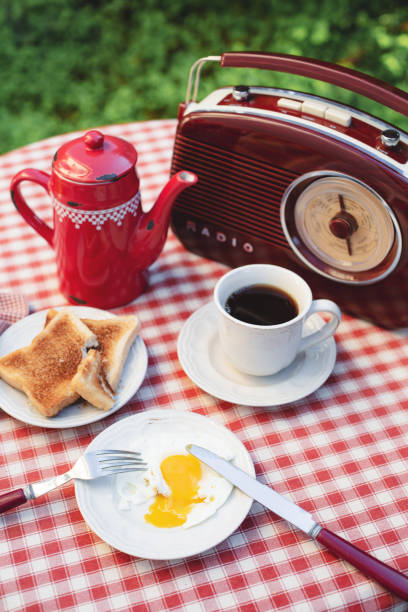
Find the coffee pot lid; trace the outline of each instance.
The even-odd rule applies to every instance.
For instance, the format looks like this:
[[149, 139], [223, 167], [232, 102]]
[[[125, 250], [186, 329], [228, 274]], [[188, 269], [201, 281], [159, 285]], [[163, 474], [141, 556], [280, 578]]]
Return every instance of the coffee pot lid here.
[[96, 183], [116, 181], [135, 167], [137, 157], [137, 153], [133, 145], [121, 138], [104, 134], [96, 130], [91, 130], [82, 136], [66, 143], [59, 148], [54, 157], [53, 168], [58, 174], [72, 181], [87, 183]]

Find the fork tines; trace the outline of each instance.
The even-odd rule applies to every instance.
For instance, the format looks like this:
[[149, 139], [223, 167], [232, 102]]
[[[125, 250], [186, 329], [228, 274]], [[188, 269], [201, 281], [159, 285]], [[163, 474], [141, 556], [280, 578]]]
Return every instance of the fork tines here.
[[147, 464], [143, 462], [140, 452], [109, 449], [95, 451], [100, 469], [111, 474], [132, 471], [143, 471], [147, 468]]
[[116, 455], [127, 455], [133, 457], [133, 458], [140, 457], [141, 453], [137, 451], [115, 450], [117, 449], [102, 449], [94, 451], [97, 456], [103, 455], [113, 454]]

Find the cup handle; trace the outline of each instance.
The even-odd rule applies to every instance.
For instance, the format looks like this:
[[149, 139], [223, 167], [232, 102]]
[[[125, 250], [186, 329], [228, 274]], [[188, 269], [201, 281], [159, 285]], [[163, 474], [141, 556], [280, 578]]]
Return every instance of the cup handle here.
[[305, 337], [302, 337], [299, 352], [307, 349], [313, 345], [319, 343], [333, 335], [337, 329], [341, 319], [341, 312], [338, 306], [330, 300], [324, 299], [316, 299], [318, 300], [313, 300], [310, 308], [306, 316], [305, 320], [314, 313], [321, 312], [326, 312], [332, 315], [329, 321], [325, 323], [321, 329]]
[[18, 211], [29, 225], [38, 233], [53, 247], [54, 230], [38, 217], [27, 204], [21, 193], [20, 186], [21, 182], [26, 181], [34, 182], [44, 188], [49, 195], [50, 189], [49, 185], [51, 177], [45, 172], [34, 169], [24, 169], [15, 175], [12, 180], [10, 186], [10, 192], [13, 203]]

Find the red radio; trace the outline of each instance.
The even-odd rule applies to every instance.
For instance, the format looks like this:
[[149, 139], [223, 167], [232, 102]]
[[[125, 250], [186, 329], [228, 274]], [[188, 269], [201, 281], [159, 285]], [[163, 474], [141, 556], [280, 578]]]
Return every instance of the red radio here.
[[254, 67], [306, 76], [334, 84], [363, 95], [408, 117], [408, 96], [405, 92], [359, 72], [328, 63], [296, 56], [252, 53], [226, 53], [219, 57], [201, 58], [191, 69], [186, 102], [181, 104], [171, 172], [190, 170], [199, 176], [197, 184], [179, 195], [172, 211], [172, 228], [185, 247], [199, 254], [234, 267], [250, 263], [273, 263], [289, 268], [300, 274], [311, 285], [315, 297], [330, 297], [347, 312], [388, 328], [408, 327], [408, 135], [382, 120], [348, 106], [313, 95], [283, 89], [240, 86], [216, 90], [200, 102], [196, 102], [201, 69], [205, 61], [218, 61], [222, 67]]

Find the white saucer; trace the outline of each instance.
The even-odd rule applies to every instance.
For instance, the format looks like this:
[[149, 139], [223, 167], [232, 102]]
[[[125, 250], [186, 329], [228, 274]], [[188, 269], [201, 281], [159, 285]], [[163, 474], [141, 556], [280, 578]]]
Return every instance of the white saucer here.
[[[102, 411], [81, 400], [65, 408], [56, 416], [49, 418], [42, 415], [31, 405], [26, 395], [9, 385], [5, 381], [0, 379], [0, 408], [13, 417], [28, 424], [49, 428], [63, 428], [80, 426], [98, 421], [115, 412], [131, 399], [142, 383], [146, 373], [148, 361], [147, 350], [142, 338], [138, 335], [130, 349], [115, 396], [115, 403], [109, 411]], [[7, 329], [0, 337], [0, 358], [12, 351], [28, 345], [31, 341], [43, 328], [48, 310], [37, 312], [22, 319]], [[116, 315], [107, 311], [85, 306], [67, 306], [66, 308], [79, 317], [94, 319], [114, 318]]]
[[[336, 358], [336, 345], [333, 337], [300, 353], [288, 367], [271, 376], [253, 376], [241, 373], [229, 363], [220, 345], [217, 330], [217, 312], [213, 303], [209, 303], [193, 313], [185, 323], [178, 337], [178, 357], [185, 372], [200, 388], [219, 399], [236, 404], [252, 406], [276, 406], [293, 402], [311, 394], [324, 383], [332, 371]], [[306, 322], [307, 335], [321, 328], [325, 321], [315, 313]]]

